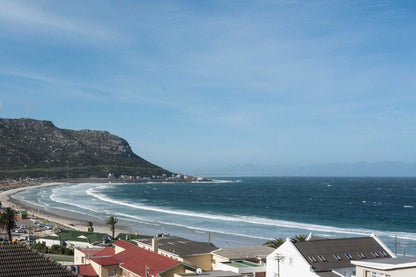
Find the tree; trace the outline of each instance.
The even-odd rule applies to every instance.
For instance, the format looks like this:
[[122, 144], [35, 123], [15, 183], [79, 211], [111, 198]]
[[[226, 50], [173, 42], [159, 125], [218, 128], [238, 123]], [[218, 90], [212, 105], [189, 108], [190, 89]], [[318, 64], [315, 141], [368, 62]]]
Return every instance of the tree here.
[[0, 215], [0, 227], [5, 230], [6, 230], [8, 237], [9, 242], [13, 241], [12, 240], [12, 236], [11, 232], [14, 227], [16, 227], [16, 219], [17, 211], [16, 211], [9, 207], [6, 207]]
[[92, 221], [88, 221], [87, 223], [88, 231], [90, 232], [94, 232], [93, 223]]
[[115, 236], [115, 226], [118, 221], [118, 219], [114, 216], [110, 216], [107, 221], [106, 224], [110, 225], [110, 227], [112, 234], [113, 239]]
[[298, 234], [300, 235], [295, 235], [297, 236], [293, 237], [292, 241], [296, 241], [294, 242], [301, 241], [305, 241], [308, 236], [309, 235], [303, 234]]
[[280, 238], [276, 238], [272, 240], [270, 240], [264, 243], [263, 245], [266, 246], [274, 248], [277, 248], [282, 245], [285, 241], [283, 238], [279, 237]]

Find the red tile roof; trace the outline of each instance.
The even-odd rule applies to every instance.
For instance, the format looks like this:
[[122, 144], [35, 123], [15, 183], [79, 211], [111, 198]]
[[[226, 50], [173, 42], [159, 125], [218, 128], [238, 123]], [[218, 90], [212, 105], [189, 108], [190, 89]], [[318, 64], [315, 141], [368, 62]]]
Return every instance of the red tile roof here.
[[79, 274], [83, 276], [84, 277], [98, 277], [98, 276], [96, 272], [91, 264], [87, 264], [85, 265], [79, 265]]
[[[176, 265], [182, 263], [171, 258], [166, 257], [154, 252], [134, 245], [127, 242], [118, 241], [113, 244], [122, 247], [126, 247], [127, 249], [115, 255], [108, 256], [101, 255], [107, 251], [109, 254], [112, 250], [114, 254], [114, 249], [110, 250], [111, 247], [108, 247], [94, 257], [90, 259], [92, 261], [102, 266], [117, 265], [129, 271], [141, 276], [145, 276], [145, 267], [149, 267], [149, 274], [156, 276], [161, 273], [171, 268]], [[102, 257], [99, 257], [100, 254]]]
[[113, 245], [115, 245], [124, 249], [128, 249], [137, 245], [133, 244], [132, 244], [126, 241], [122, 240], [119, 240], [113, 243]]
[[115, 256], [111, 256], [109, 257], [105, 257], [91, 258], [90, 260], [102, 266], [117, 265], [121, 262], [117, 259], [113, 257]]
[[176, 265], [180, 264], [181, 262], [161, 255], [151, 251], [139, 247], [135, 247], [120, 253], [116, 255], [123, 254], [127, 258], [124, 262], [120, 267], [132, 272], [141, 276], [145, 276], [145, 267], [147, 266], [149, 269], [149, 274], [156, 276], [161, 273], [171, 268]]
[[115, 249], [111, 247], [107, 246], [109, 247], [107, 247], [103, 249], [102, 249], [93, 256], [102, 256], [100, 257], [105, 256], [111, 256], [115, 255]]

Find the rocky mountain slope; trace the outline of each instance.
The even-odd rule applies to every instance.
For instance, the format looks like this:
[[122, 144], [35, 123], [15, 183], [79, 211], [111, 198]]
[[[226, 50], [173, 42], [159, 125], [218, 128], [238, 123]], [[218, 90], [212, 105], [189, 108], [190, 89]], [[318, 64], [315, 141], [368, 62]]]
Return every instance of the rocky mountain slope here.
[[69, 178], [80, 177], [105, 177], [110, 173], [117, 175], [149, 176], [154, 175], [159, 175], [170, 172], [155, 165], [145, 160], [133, 153], [127, 141], [106, 131], [82, 130], [78, 131], [58, 128], [50, 121], [42, 121], [31, 119], [0, 119], [0, 179], [22, 177], [51, 177], [60, 178], [65, 177]]

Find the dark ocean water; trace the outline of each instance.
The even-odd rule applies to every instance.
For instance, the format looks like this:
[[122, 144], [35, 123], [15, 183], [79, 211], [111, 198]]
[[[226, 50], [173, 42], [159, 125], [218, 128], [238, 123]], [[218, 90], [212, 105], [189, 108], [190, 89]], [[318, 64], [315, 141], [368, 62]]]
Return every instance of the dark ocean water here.
[[391, 247], [395, 235], [401, 243], [406, 243], [409, 249], [408, 253], [416, 253], [416, 178], [383, 178], [277, 177], [245, 177], [243, 178], [215, 178], [223, 180], [210, 183], [106, 184], [76, 184], [51, 188], [45, 188], [19, 194], [19, 198], [41, 205], [47, 209], [52, 207], [90, 215], [103, 216], [114, 214], [132, 224], [136, 222], [160, 225], [169, 231], [169, 226], [181, 227], [201, 232], [214, 232], [239, 236], [248, 240], [265, 240], [269, 238], [290, 236], [312, 232], [316, 234], [328, 237], [362, 236], [374, 232]]

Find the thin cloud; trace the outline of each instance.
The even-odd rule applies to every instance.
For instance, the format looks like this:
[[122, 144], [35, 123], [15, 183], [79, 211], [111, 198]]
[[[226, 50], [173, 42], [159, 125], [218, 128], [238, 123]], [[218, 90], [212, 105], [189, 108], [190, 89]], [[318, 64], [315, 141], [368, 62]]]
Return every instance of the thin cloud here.
[[7, 30], [16, 27], [32, 30], [34, 29], [40, 32], [52, 33], [56, 35], [69, 35], [89, 40], [98, 40], [115, 41], [120, 40], [120, 36], [114, 32], [109, 30], [101, 24], [96, 24], [77, 18], [73, 18], [42, 10], [37, 7], [31, 6], [27, 3], [23, 4], [17, 1], [2, 1], [0, 4], [0, 21], [7, 22], [9, 23]]

